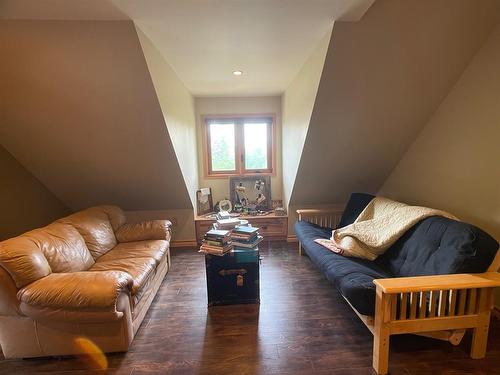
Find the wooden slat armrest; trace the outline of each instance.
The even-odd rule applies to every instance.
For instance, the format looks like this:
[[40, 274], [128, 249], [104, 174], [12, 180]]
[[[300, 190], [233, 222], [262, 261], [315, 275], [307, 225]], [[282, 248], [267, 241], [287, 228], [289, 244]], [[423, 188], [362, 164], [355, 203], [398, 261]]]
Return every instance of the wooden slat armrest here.
[[314, 215], [318, 215], [334, 213], [342, 213], [344, 209], [334, 208], [327, 208], [325, 209], [300, 209], [296, 210], [296, 213], [300, 215], [305, 215], [309, 216]]
[[378, 289], [387, 294], [403, 293], [440, 290], [459, 289], [484, 288], [500, 287], [500, 273], [496, 272], [487, 272], [476, 274], [456, 274], [429, 276], [404, 277], [381, 279], [375, 279], [374, 282]]

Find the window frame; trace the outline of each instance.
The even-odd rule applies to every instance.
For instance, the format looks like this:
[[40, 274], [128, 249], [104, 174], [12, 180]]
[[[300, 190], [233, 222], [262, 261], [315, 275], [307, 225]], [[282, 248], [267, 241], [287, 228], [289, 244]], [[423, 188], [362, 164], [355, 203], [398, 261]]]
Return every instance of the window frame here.
[[[276, 159], [275, 155], [276, 143], [276, 127], [275, 114], [247, 114], [243, 115], [206, 115], [202, 116], [203, 136], [203, 153], [205, 178], [222, 178], [234, 176], [269, 175], [274, 176], [276, 172]], [[213, 171], [211, 163], [212, 159], [211, 150], [211, 143], [209, 125], [214, 122], [227, 123], [234, 123], [235, 129], [235, 170], [229, 171]], [[267, 143], [268, 165], [266, 169], [245, 169], [245, 162], [244, 124], [250, 122], [256, 123], [264, 122], [269, 124], [267, 132]]]

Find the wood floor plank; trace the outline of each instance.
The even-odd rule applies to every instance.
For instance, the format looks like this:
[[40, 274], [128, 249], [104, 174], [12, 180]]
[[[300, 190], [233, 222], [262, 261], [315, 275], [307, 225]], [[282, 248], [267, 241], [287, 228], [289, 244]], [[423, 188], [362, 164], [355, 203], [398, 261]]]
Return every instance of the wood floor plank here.
[[[296, 244], [283, 242], [263, 243], [261, 249], [261, 305], [239, 305], [207, 308], [204, 258], [193, 249], [173, 250], [172, 255], [173, 266], [162, 285], [129, 351], [108, 355], [109, 369], [106, 373], [122, 375], [163, 374], [181, 375], [188, 374], [268, 374], [275, 375], [296, 374], [371, 375], [372, 336], [337, 291], [314, 266], [307, 257], [296, 253]], [[500, 322], [492, 320], [487, 355], [482, 361], [469, 359], [470, 335], [466, 336], [461, 345], [455, 347], [448, 343], [421, 337], [408, 335], [391, 337], [390, 374], [395, 375], [446, 374], [500, 375]], [[61, 359], [0, 360], [0, 374], [104, 374], [90, 371], [83, 362], [69, 357]]]

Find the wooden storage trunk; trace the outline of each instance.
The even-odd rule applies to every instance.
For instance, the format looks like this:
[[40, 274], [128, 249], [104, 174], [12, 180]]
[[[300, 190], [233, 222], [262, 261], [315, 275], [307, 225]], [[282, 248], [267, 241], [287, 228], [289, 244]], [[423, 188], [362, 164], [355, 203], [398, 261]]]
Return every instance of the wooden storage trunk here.
[[206, 254], [205, 258], [207, 282], [208, 300], [208, 306], [221, 305], [237, 304], [260, 303], [259, 272], [259, 253], [258, 248], [252, 249], [235, 248], [234, 250], [222, 256]]

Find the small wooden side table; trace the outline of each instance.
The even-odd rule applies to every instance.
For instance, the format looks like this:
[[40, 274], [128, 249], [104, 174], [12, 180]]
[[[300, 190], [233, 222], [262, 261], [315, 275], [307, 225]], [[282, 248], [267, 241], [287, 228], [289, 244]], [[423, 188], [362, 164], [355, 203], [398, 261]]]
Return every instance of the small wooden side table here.
[[[239, 219], [247, 220], [251, 226], [260, 228], [259, 233], [267, 240], [286, 240], [288, 227], [288, 216], [276, 216], [273, 211], [271, 214], [260, 216], [240, 216]], [[195, 228], [197, 241], [200, 243], [205, 233], [212, 228], [212, 224], [217, 220], [201, 216], [195, 216]]]

